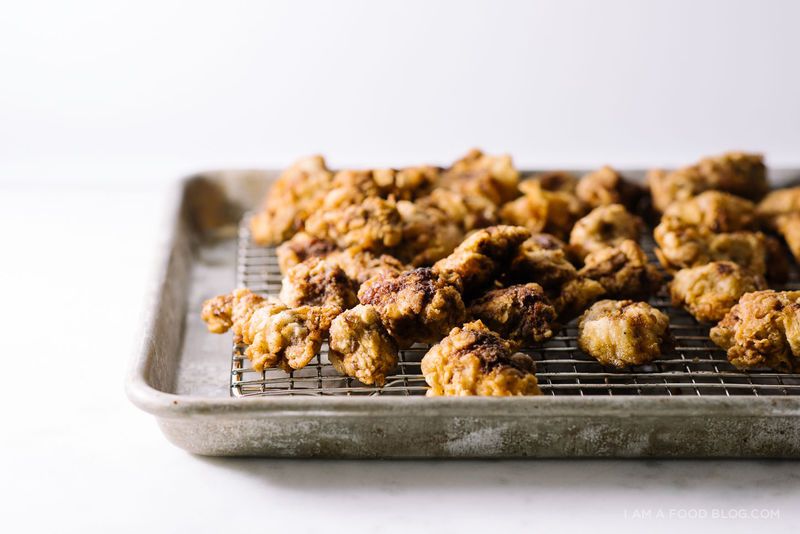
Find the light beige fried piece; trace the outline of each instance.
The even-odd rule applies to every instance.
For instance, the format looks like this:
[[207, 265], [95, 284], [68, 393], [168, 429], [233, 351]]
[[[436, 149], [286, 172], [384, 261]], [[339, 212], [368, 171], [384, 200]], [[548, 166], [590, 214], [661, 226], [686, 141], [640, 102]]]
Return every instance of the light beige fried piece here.
[[443, 187], [467, 194], [477, 194], [492, 200], [496, 204], [501, 204], [516, 197], [518, 193], [519, 172], [514, 166], [511, 156], [507, 155], [492, 156], [484, 153], [478, 149], [472, 149], [465, 156], [458, 160], [448, 169], [443, 174], [439, 185]]
[[745, 293], [716, 327], [711, 329], [710, 334], [712, 341], [727, 351], [727, 358], [737, 368], [746, 369], [766, 367], [783, 372], [800, 372], [800, 291], [790, 291], [778, 292], [770, 290]]
[[558, 314], [558, 318], [561, 323], [566, 323], [582, 314], [586, 309], [599, 298], [605, 294], [605, 289], [599, 282], [582, 276], [579, 276], [566, 282], [558, 289], [551, 290], [549, 295], [552, 303]]
[[245, 289], [237, 289], [230, 295], [219, 296], [204, 303], [202, 317], [208, 324], [209, 330], [220, 334], [232, 327], [235, 341], [246, 344], [245, 354], [257, 372], [269, 367], [279, 367], [287, 371], [303, 368], [318, 352], [333, 319], [341, 310], [322, 306], [302, 306], [290, 308], [280, 303], [267, 300]]
[[326, 194], [331, 187], [332, 173], [327, 169], [324, 159], [320, 156], [313, 156], [299, 160], [284, 171], [272, 186], [265, 199], [261, 210], [250, 219], [251, 236], [254, 242], [263, 245], [279, 244], [302, 229], [307, 218], [320, 207]]
[[350, 248], [328, 254], [325, 258], [327, 262], [335, 264], [342, 268], [349, 278], [359, 285], [378, 275], [395, 275], [413, 268], [388, 254], [376, 254], [362, 250], [358, 247], [350, 247]]
[[[764, 274], [767, 269], [767, 258], [770, 249], [768, 239], [759, 231], [754, 206], [751, 202], [723, 192], [708, 191], [684, 201], [673, 203], [665, 212], [660, 223], [654, 230], [654, 237], [659, 247], [656, 253], [663, 266], [670, 270], [692, 267], [715, 261], [732, 261], [757, 274]], [[778, 265], [786, 260], [778, 255], [770, 259]]]
[[333, 187], [356, 188], [366, 196], [377, 196], [385, 199], [391, 197], [397, 200], [411, 200], [426, 195], [440, 178], [441, 172], [439, 168], [431, 166], [421, 166], [401, 169], [375, 169], [345, 170], [337, 172], [333, 178]]
[[595, 303], [583, 316], [579, 324], [578, 345], [586, 353], [605, 365], [610, 365], [621, 368], [631, 365], [640, 365], [651, 361], [661, 355], [663, 348], [669, 343], [670, 337], [668, 316], [646, 303], [627, 300], [602, 300]]
[[670, 172], [659, 170], [649, 171], [647, 178], [655, 208], [663, 212], [673, 202], [686, 200], [705, 191], [712, 190], [724, 191], [739, 196], [758, 200], [764, 196], [769, 189], [763, 157], [758, 154], [751, 154], [740, 152], [730, 152], [723, 155], [705, 158], [696, 164]]
[[587, 215], [576, 222], [570, 234], [570, 247], [578, 257], [583, 258], [590, 253], [608, 246], [617, 246], [623, 241], [629, 239], [638, 242], [643, 226], [642, 220], [629, 212], [620, 204], [612, 204], [595, 208]]
[[312, 257], [289, 269], [282, 281], [282, 285], [279, 297], [282, 302], [291, 308], [304, 305], [315, 306], [326, 306], [335, 307], [341, 310], [345, 310], [354, 306], [358, 303], [357, 294], [357, 284], [349, 278], [343, 269], [334, 263], [320, 258]]
[[775, 224], [777, 229], [781, 234], [785, 240], [792, 254], [797, 262], [800, 262], [800, 212], [778, 217]]
[[371, 306], [358, 305], [344, 312], [334, 319], [330, 327], [329, 352], [330, 362], [338, 372], [357, 379], [367, 385], [384, 385], [386, 376], [396, 367], [398, 360], [398, 345], [385, 328], [377, 311]]
[[463, 240], [464, 234], [460, 226], [449, 219], [445, 213], [434, 207], [429, 207], [406, 201], [398, 201], [397, 207], [402, 223], [402, 239], [399, 245], [393, 249], [393, 254], [403, 261], [415, 266], [427, 266], [449, 255]]
[[333, 243], [314, 237], [305, 232], [298, 232], [290, 239], [277, 247], [276, 252], [280, 269], [282, 274], [286, 274], [290, 268], [310, 258], [323, 258], [338, 249]]
[[775, 190], [766, 195], [756, 207], [756, 211], [762, 222], [775, 229], [775, 219], [780, 216], [798, 213], [800, 213], [800, 186], [796, 187]]
[[430, 387], [426, 396], [506, 396], [537, 395], [541, 394], [535, 374], [535, 364], [531, 357], [522, 353], [514, 353], [514, 345], [486, 327], [481, 321], [475, 321], [453, 329], [448, 336], [432, 347], [421, 361], [421, 369], [426, 381]]
[[748, 272], [738, 264], [727, 261], [720, 261], [678, 271], [670, 284], [670, 292], [673, 306], [682, 306], [700, 322], [717, 322], [723, 318], [745, 293], [766, 289], [766, 282], [762, 276]]
[[507, 269], [510, 261], [521, 243], [530, 237], [530, 232], [522, 227], [499, 225], [476, 231], [470, 235], [448, 256], [435, 263], [433, 267], [434, 272], [454, 283], [460, 283], [465, 293], [471, 293], [487, 286]]
[[365, 197], [355, 188], [338, 188], [329, 192], [320, 208], [307, 219], [305, 229], [307, 233], [317, 238], [333, 242], [340, 248], [344, 249], [353, 246], [374, 252], [381, 252], [399, 244], [402, 238], [401, 219], [394, 201], [375, 197]]
[[436, 188], [430, 194], [415, 201], [417, 205], [423, 208], [435, 208], [444, 212], [450, 221], [459, 225], [463, 232], [467, 232], [499, 223], [499, 207], [494, 201], [480, 194], [472, 194], [462, 188], [462, 192], [457, 191], [452, 184], [450, 189], [443, 187]]
[[361, 304], [374, 306], [388, 331], [397, 341], [402, 349], [416, 342], [431, 343], [438, 341], [455, 325], [463, 322], [466, 312], [459, 290], [439, 276], [430, 268], [418, 268], [395, 276], [377, 276], [362, 284], [358, 294]]
[[577, 184], [575, 191], [578, 199], [591, 209], [601, 206], [613, 204], [621, 204], [630, 210], [634, 210], [643, 193], [642, 187], [626, 179], [617, 171], [609, 166], [604, 166], [598, 170], [584, 175]]
[[534, 234], [520, 245], [516, 254], [511, 261], [508, 273], [508, 279], [517, 282], [536, 282], [546, 289], [560, 288], [563, 284], [577, 277], [576, 268], [568, 261], [566, 253], [566, 246], [561, 240], [549, 234]]
[[473, 318], [479, 319], [492, 330], [508, 340], [527, 345], [540, 342], [552, 337], [557, 315], [542, 287], [535, 283], [515, 285], [490, 291], [472, 302], [468, 311]]
[[649, 263], [646, 254], [634, 240], [625, 240], [616, 246], [602, 248], [593, 252], [586, 256], [584, 267], [578, 272], [580, 276], [594, 280], [600, 283], [605, 290], [605, 295], [611, 298], [624, 298], [645, 300], [658, 291], [662, 284], [663, 279], [656, 266]]
[[584, 206], [573, 193], [561, 190], [555, 191], [545, 190], [538, 179], [530, 179], [520, 183], [520, 189], [524, 195], [503, 205], [500, 210], [500, 216], [504, 223], [525, 227], [533, 233], [542, 232], [550, 233], [560, 237], [566, 237], [575, 223], [585, 212]]

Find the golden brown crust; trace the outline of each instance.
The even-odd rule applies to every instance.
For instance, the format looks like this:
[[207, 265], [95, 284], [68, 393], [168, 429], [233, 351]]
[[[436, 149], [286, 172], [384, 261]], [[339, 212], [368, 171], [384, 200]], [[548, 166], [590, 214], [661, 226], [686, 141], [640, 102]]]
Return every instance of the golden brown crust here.
[[566, 246], [561, 240], [549, 234], [534, 234], [520, 245], [510, 264], [507, 279], [516, 282], [535, 282], [547, 289], [556, 289], [577, 276], [577, 271], [567, 258]]
[[576, 222], [570, 234], [570, 247], [578, 257], [583, 258], [588, 254], [607, 246], [616, 246], [625, 240], [630, 239], [638, 242], [643, 226], [643, 220], [627, 211], [622, 204], [612, 204], [595, 208], [587, 215]]
[[634, 240], [626, 240], [613, 247], [606, 247], [595, 251], [586, 256], [584, 267], [579, 271], [579, 275], [599, 282], [603, 287], [606, 295], [610, 298], [646, 299], [657, 292], [661, 286], [663, 279], [656, 266], [649, 263], [646, 254]]
[[520, 189], [524, 195], [503, 205], [500, 210], [500, 216], [504, 223], [525, 227], [532, 233], [543, 232], [550, 233], [560, 237], [566, 237], [575, 223], [585, 212], [584, 206], [572, 192], [561, 190], [551, 191], [544, 188], [538, 179], [530, 179], [520, 183]]
[[412, 200], [426, 195], [440, 178], [441, 172], [439, 168], [431, 166], [421, 166], [401, 169], [394, 169], [388, 168], [378, 169], [343, 170], [336, 173], [333, 178], [333, 187], [355, 188], [365, 196], [374, 196], [386, 199], [391, 197], [397, 200]]
[[683, 307], [700, 322], [716, 322], [723, 318], [745, 293], [766, 289], [766, 282], [762, 276], [748, 272], [738, 264], [726, 261], [720, 261], [678, 271], [670, 284], [670, 292], [673, 305]]
[[629, 300], [601, 300], [594, 304], [582, 317], [579, 325], [578, 344], [582, 350], [603, 364], [618, 367], [647, 363], [661, 355], [663, 347], [668, 344], [670, 337], [668, 316], [644, 302], [636, 302]]
[[601, 206], [613, 204], [621, 204], [631, 211], [635, 209], [643, 193], [642, 187], [625, 179], [622, 175], [610, 166], [604, 166], [598, 170], [584, 175], [577, 184], [575, 191], [579, 200], [591, 209]]
[[430, 343], [438, 341], [455, 325], [463, 322], [465, 315], [465, 308], [458, 289], [441, 278], [431, 268], [419, 268], [394, 276], [378, 276], [362, 284], [358, 294], [361, 304], [374, 306], [390, 334], [397, 340], [401, 347], [407, 347], [416, 342]]
[[458, 160], [443, 174], [439, 185], [466, 195], [475, 194], [489, 199], [497, 205], [512, 199], [518, 195], [519, 171], [514, 167], [511, 156], [507, 155], [492, 156], [484, 153], [478, 149], [472, 149], [465, 156]]
[[337, 188], [327, 194], [321, 207], [306, 220], [305, 231], [316, 238], [332, 242], [342, 249], [353, 247], [374, 252], [382, 252], [399, 244], [402, 238], [401, 219], [393, 200], [387, 200], [377, 197], [365, 197], [355, 188]]
[[382, 386], [385, 382], [386, 375], [396, 367], [398, 359], [398, 345], [384, 327], [377, 311], [371, 306], [359, 305], [344, 312], [334, 319], [330, 327], [329, 352], [330, 362], [338, 372], [355, 378], [365, 384]]
[[359, 302], [356, 295], [357, 285], [347, 275], [343, 269], [334, 263], [320, 258], [312, 257], [289, 269], [283, 279], [279, 299], [288, 306], [295, 307], [304, 305], [315, 306], [329, 306], [344, 310], [354, 306]]
[[[319, 351], [324, 337], [327, 333], [333, 318], [339, 313], [339, 309], [320, 306], [302, 306], [290, 308], [280, 303], [267, 300], [246, 289], [237, 289], [231, 295], [217, 297], [205, 303], [203, 317], [212, 318], [208, 328], [217, 333], [225, 331], [220, 328], [226, 325], [233, 328], [235, 341], [246, 344], [245, 354], [251, 361], [253, 369], [260, 372], [269, 367], [279, 367], [287, 371], [304, 367]], [[230, 310], [229, 319], [220, 323], [222, 316]], [[205, 310], [223, 310], [220, 314], [208, 314]], [[230, 300], [230, 308], [226, 303]]]
[[359, 285], [378, 275], [390, 275], [399, 274], [412, 268], [391, 255], [385, 254], [376, 254], [362, 250], [357, 247], [351, 247], [341, 251], [336, 251], [326, 256], [325, 260], [342, 268], [349, 278]]
[[711, 340], [727, 351], [728, 360], [739, 369], [767, 367], [783, 372], [800, 372], [800, 291], [777, 292], [772, 290], [763, 290], [744, 294], [717, 326], [711, 329], [710, 334]]
[[558, 314], [559, 322], [566, 323], [582, 314], [582, 312], [599, 298], [605, 294], [605, 289], [599, 282], [582, 276], [578, 276], [562, 285], [559, 289], [551, 291], [550, 298]]
[[[795, 259], [800, 263], [800, 187], [794, 187], [770, 192], [757, 206], [757, 214], [764, 225], [782, 235]], [[779, 256], [775, 253], [774, 258]]]
[[401, 260], [414, 266], [425, 266], [430, 265], [450, 254], [463, 239], [464, 234], [459, 225], [451, 221], [444, 212], [439, 209], [406, 201], [401, 201], [396, 204], [401, 218], [402, 241], [393, 251], [394, 255]]
[[431, 348], [422, 360], [421, 367], [426, 381], [430, 387], [427, 396], [470, 396], [475, 395], [488, 396], [541, 395], [534, 372], [535, 364], [527, 354], [515, 353], [513, 345], [489, 329], [480, 321], [475, 321], [453, 329], [446, 338]]
[[298, 161], [282, 173], [273, 185], [266, 197], [261, 210], [253, 216], [250, 222], [251, 235], [254, 242], [264, 245], [278, 244], [287, 239], [303, 228], [306, 219], [321, 206], [324, 196], [331, 187], [332, 173], [327, 169], [324, 159], [320, 156], [311, 156]]
[[435, 263], [433, 267], [434, 272], [445, 278], [454, 282], [460, 281], [465, 293], [471, 293], [485, 287], [498, 277], [506, 269], [521, 243], [531, 236], [525, 228], [511, 226], [499, 225], [476, 231], [467, 237], [450, 255]]
[[716, 191], [708, 191], [685, 201], [673, 203], [665, 212], [660, 223], [654, 230], [654, 237], [659, 247], [655, 252], [665, 268], [672, 270], [702, 265], [714, 261], [732, 261], [757, 274], [764, 274], [767, 269], [768, 239], [759, 231], [753, 203], [729, 194]]
[[312, 257], [319, 258], [323, 258], [336, 250], [336, 246], [332, 243], [312, 236], [305, 232], [297, 232], [290, 240], [286, 241], [276, 248], [276, 254], [278, 259], [278, 263], [282, 274], [286, 274], [290, 268]]
[[506, 339], [522, 344], [528, 344], [540, 342], [552, 337], [557, 314], [540, 285], [535, 283], [528, 283], [492, 290], [472, 302], [468, 311], [473, 318], [479, 319], [492, 330]]
[[696, 164], [670, 172], [659, 170], [650, 171], [647, 178], [653, 200], [653, 204], [656, 209], [663, 212], [673, 202], [686, 200], [705, 191], [712, 190], [724, 191], [744, 198], [760, 199], [768, 190], [766, 171], [762, 156], [758, 154], [749, 154], [741, 152], [730, 152], [720, 156], [706, 157]]

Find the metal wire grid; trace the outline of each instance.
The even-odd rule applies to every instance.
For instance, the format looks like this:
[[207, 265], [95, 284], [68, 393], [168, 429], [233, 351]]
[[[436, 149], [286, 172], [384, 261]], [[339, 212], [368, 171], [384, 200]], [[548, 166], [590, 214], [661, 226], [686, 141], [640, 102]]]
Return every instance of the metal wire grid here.
[[[709, 326], [698, 324], [687, 312], [672, 307], [666, 297], [660, 295], [650, 300], [651, 304], [668, 314], [675, 343], [673, 347], [660, 358], [648, 364], [621, 370], [604, 366], [577, 349], [577, 321], [567, 325], [543, 345], [523, 350], [536, 360], [539, 383], [544, 395], [613, 396], [619, 395], [702, 396], [716, 395], [737, 396], [800, 395], [800, 374], [785, 374], [767, 370], [740, 372], [727, 362], [724, 351], [712, 343], [708, 336]], [[326, 343], [320, 353], [305, 368], [288, 373], [278, 369], [269, 369], [259, 373], [251, 368], [241, 345], [233, 347], [231, 390], [232, 396], [361, 395], [423, 395], [427, 388], [420, 369], [420, 362], [429, 347], [422, 344], [400, 351], [397, 372], [388, 376], [384, 387], [367, 386], [352, 378], [339, 375], [328, 361]], [[248, 216], [240, 224], [238, 236], [237, 285], [265, 295], [277, 295], [280, 289], [281, 276], [274, 247], [255, 246], [250, 240]], [[654, 262], [652, 240], [645, 239], [643, 245]], [[792, 281], [780, 290], [800, 287], [796, 272]]]

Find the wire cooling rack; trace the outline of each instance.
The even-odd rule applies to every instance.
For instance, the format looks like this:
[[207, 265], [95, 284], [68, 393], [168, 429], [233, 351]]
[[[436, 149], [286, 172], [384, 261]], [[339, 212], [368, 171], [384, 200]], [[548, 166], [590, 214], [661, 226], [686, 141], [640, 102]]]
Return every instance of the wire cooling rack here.
[[[731, 396], [800, 395], [800, 374], [777, 373], [771, 370], [740, 372], [727, 362], [724, 351], [711, 342], [708, 335], [710, 326], [700, 324], [686, 312], [672, 307], [664, 295], [651, 298], [650, 303], [668, 315], [675, 343], [673, 348], [649, 364], [621, 370], [604, 366], [577, 349], [577, 321], [568, 324], [543, 345], [523, 350], [536, 360], [539, 385], [545, 395], [612, 396], [618, 395], [703, 396], [716, 395]], [[251, 368], [241, 345], [233, 347], [231, 383], [231, 394], [238, 397], [263, 396], [328, 395], [423, 395], [427, 388], [420, 369], [420, 361], [430, 347], [421, 344], [400, 352], [397, 372], [388, 376], [384, 387], [368, 386], [336, 372], [327, 358], [327, 345], [323, 344], [320, 354], [304, 368], [288, 373], [278, 369], [269, 369], [259, 373]], [[248, 217], [244, 217], [238, 233], [237, 285], [264, 295], [277, 295], [280, 289], [281, 275], [274, 247], [255, 246], [250, 239]], [[800, 288], [797, 273], [793, 273], [793, 280], [787, 285], [776, 289]], [[643, 246], [654, 263], [652, 240], [644, 239]]]

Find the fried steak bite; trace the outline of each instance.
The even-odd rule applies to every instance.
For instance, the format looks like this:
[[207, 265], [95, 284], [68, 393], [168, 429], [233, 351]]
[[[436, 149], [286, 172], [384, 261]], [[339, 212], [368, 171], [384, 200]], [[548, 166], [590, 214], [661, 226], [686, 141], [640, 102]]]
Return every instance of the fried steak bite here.
[[578, 257], [583, 258], [588, 254], [606, 246], [616, 246], [626, 239], [630, 239], [638, 242], [643, 226], [643, 220], [627, 211], [622, 204], [612, 204], [595, 208], [587, 215], [576, 222], [570, 234], [570, 247]]
[[557, 314], [541, 286], [535, 283], [515, 285], [490, 291], [472, 302], [468, 310], [472, 318], [479, 319], [493, 331], [498, 333], [504, 338], [520, 344], [526, 345], [543, 341], [552, 337]]
[[603, 287], [607, 296], [613, 298], [646, 299], [658, 291], [662, 283], [662, 277], [657, 268], [648, 262], [648, 258], [640, 246], [634, 240], [624, 240], [618, 246], [602, 248], [591, 253], [584, 260], [585, 266], [579, 271], [579, 275], [599, 282]]
[[557, 312], [560, 323], [566, 323], [579, 316], [593, 303], [599, 298], [605, 294], [605, 289], [601, 283], [583, 276], [578, 276], [562, 285], [557, 291], [551, 291], [550, 295], [553, 305]]
[[503, 205], [500, 211], [501, 218], [505, 223], [525, 227], [532, 232], [544, 232], [553, 234], [560, 237], [566, 237], [577, 220], [585, 213], [585, 209], [574, 193], [562, 190], [551, 191], [544, 188], [538, 179], [530, 179], [520, 183], [520, 189], [524, 195]]
[[561, 240], [549, 234], [534, 234], [520, 245], [516, 254], [511, 261], [506, 278], [511, 281], [518, 282], [534, 281], [546, 289], [554, 289], [577, 277], [577, 270], [567, 259], [566, 246]]
[[397, 207], [402, 223], [402, 238], [400, 244], [392, 250], [393, 254], [401, 260], [415, 266], [425, 266], [430, 265], [448, 255], [460, 244], [464, 237], [464, 233], [459, 225], [449, 219], [445, 213], [439, 209], [431, 206], [427, 207], [407, 201], [398, 201]]
[[325, 196], [331, 186], [332, 174], [328, 169], [323, 158], [317, 155], [299, 160], [283, 172], [273, 185], [266, 197], [261, 210], [251, 218], [250, 226], [253, 242], [263, 245], [279, 244], [303, 228], [305, 220], [322, 205]]
[[289, 269], [283, 279], [279, 299], [288, 306], [295, 307], [304, 305], [317, 306], [330, 306], [345, 310], [358, 304], [357, 293], [358, 286], [347, 275], [343, 269], [334, 263], [320, 258], [312, 257]]
[[756, 209], [759, 217], [763, 224], [782, 235], [795, 259], [800, 262], [800, 187], [794, 187], [770, 192], [758, 205]]
[[330, 348], [329, 355], [330, 362], [337, 371], [347, 376], [353, 377], [365, 384], [382, 386], [385, 382], [386, 375], [396, 367], [398, 359], [398, 345], [385, 328], [377, 311], [372, 306], [358, 305], [336, 317], [331, 324], [329, 344]]
[[800, 291], [777, 292], [772, 290], [763, 290], [744, 294], [717, 326], [711, 329], [710, 334], [712, 341], [727, 351], [727, 359], [738, 369], [766, 367], [783, 372], [800, 372]]
[[286, 274], [290, 268], [310, 258], [324, 258], [337, 249], [335, 245], [331, 242], [314, 237], [307, 233], [300, 231], [276, 248], [276, 253], [281, 273]]
[[[654, 238], [659, 246], [655, 252], [664, 267], [673, 270], [701, 265], [714, 261], [732, 261], [757, 274], [764, 274], [767, 270], [767, 258], [769, 251], [769, 241], [765, 235], [757, 230], [758, 226], [753, 203], [726, 193], [715, 191], [708, 191], [688, 200], [674, 203], [666, 210], [659, 225], [654, 229]], [[770, 256], [772, 263], [786, 262], [780, 255]]]
[[325, 260], [342, 268], [349, 278], [359, 285], [378, 275], [392, 275], [399, 274], [412, 268], [389, 254], [376, 254], [362, 250], [357, 247], [351, 247], [344, 250], [334, 252], [326, 256]]
[[364, 283], [359, 290], [358, 295], [361, 304], [373, 306], [379, 314], [384, 325], [402, 348], [406, 348], [416, 342], [431, 343], [438, 341], [455, 325], [463, 323], [466, 313], [459, 289], [438, 275], [430, 268], [419, 268], [394, 276], [377, 276]]
[[433, 271], [444, 278], [453, 282], [461, 284], [463, 291], [468, 294], [487, 286], [500, 275], [507, 266], [521, 243], [531, 236], [525, 228], [511, 226], [499, 225], [476, 231], [470, 235], [448, 256], [435, 263], [433, 267]]
[[647, 178], [655, 208], [663, 213], [672, 202], [684, 201], [705, 191], [716, 190], [727, 192], [741, 197], [759, 199], [765, 195], [769, 189], [763, 157], [758, 154], [749, 154], [741, 152], [731, 152], [718, 156], [705, 158], [696, 164], [673, 171], [653, 170], [648, 173]]
[[522, 353], [514, 353], [514, 345], [487, 328], [480, 320], [452, 329], [448, 336], [432, 347], [421, 361], [422, 372], [430, 388], [427, 393], [428, 396], [470, 396], [475, 395], [488, 396], [541, 395], [535, 373], [535, 364], [531, 357]]
[[322, 204], [305, 222], [305, 231], [316, 238], [332, 242], [342, 249], [353, 246], [374, 252], [382, 252], [399, 244], [402, 238], [401, 219], [394, 201], [375, 197], [365, 197], [356, 188], [339, 188], [331, 191], [326, 195]]
[[263, 298], [246, 289], [237, 289], [232, 294], [219, 296], [204, 302], [201, 316], [212, 333], [223, 333], [232, 327], [235, 341], [246, 344], [245, 355], [251, 360], [253, 369], [260, 371], [270, 367], [279, 367], [286, 371], [303, 368], [319, 351], [324, 337], [327, 333], [333, 318], [339, 313], [339, 309], [322, 306], [301, 306], [293, 308]]
[[605, 166], [598, 170], [584, 175], [577, 184], [575, 191], [579, 200], [591, 209], [601, 206], [613, 204], [621, 204], [630, 210], [634, 211], [644, 191], [639, 185], [627, 180], [618, 172], [610, 166]]
[[644, 302], [636, 302], [629, 300], [601, 300], [590, 307], [582, 317], [579, 325], [578, 344], [583, 351], [605, 365], [610, 365], [620, 368], [632, 365], [640, 365], [651, 361], [661, 355], [662, 351], [669, 342], [670, 338], [668, 316]]
[[745, 293], [766, 289], [766, 282], [761, 275], [750, 273], [738, 264], [726, 260], [677, 271], [670, 285], [670, 292], [673, 305], [683, 307], [700, 322], [717, 322], [723, 318]]
[[431, 166], [421, 166], [401, 169], [373, 169], [343, 170], [336, 173], [331, 181], [334, 188], [356, 188], [365, 196], [374, 196], [386, 199], [391, 197], [397, 200], [413, 200], [429, 193], [433, 186], [440, 179], [441, 169]]
[[[434, 189], [429, 195], [416, 200], [415, 204], [422, 208], [434, 208], [443, 212], [452, 223], [458, 224], [462, 232], [467, 232], [480, 228], [497, 224], [499, 220], [499, 206], [491, 199], [481, 194], [469, 193], [465, 184], [461, 184], [462, 191], [441, 187]], [[456, 188], [453, 184], [449, 187]]]
[[472, 194], [482, 196], [489, 199], [497, 205], [501, 204], [515, 198], [518, 194], [519, 171], [514, 167], [511, 156], [507, 155], [492, 156], [484, 153], [478, 149], [472, 149], [465, 156], [453, 163], [451, 167], [444, 172], [438, 185], [442, 187], [467, 195]]

